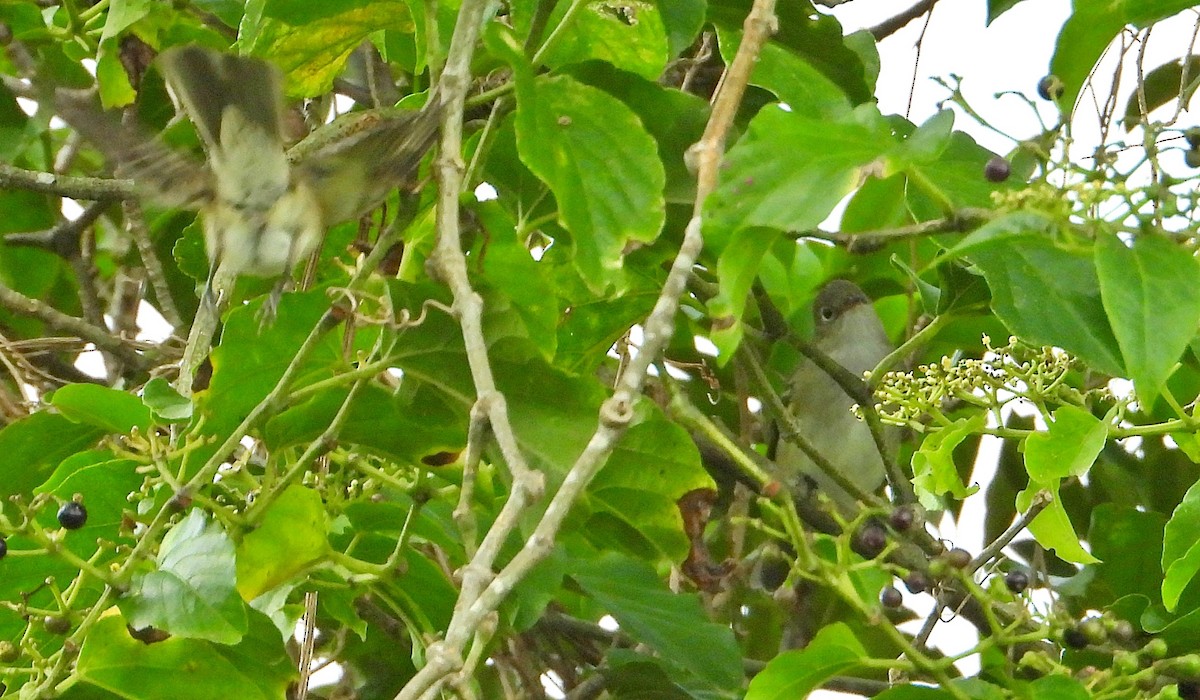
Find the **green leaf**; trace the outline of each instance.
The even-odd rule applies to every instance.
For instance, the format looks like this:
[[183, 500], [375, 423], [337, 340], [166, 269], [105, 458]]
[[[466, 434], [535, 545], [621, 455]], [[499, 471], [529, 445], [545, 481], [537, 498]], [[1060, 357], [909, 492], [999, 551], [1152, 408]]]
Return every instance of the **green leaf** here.
[[1073, 12], [1064, 25], [1057, 39], [1055, 52], [1051, 62], [1051, 72], [1063, 80], [1066, 88], [1060, 103], [1069, 114], [1094, 66], [1110, 43], [1128, 23], [1142, 28], [1194, 6], [1193, 0], [1074, 0], [1072, 4]]
[[325, 507], [318, 492], [296, 485], [288, 487], [267, 509], [259, 528], [245, 536], [237, 552], [237, 590], [247, 602], [286, 582], [325, 556], [329, 548], [326, 533], [327, 529]]
[[709, 313], [713, 320], [710, 338], [719, 350], [718, 361], [724, 363], [731, 359], [742, 337], [743, 327], [741, 322], [747, 298], [758, 273], [763, 257], [781, 235], [779, 230], [768, 228], [747, 228], [739, 232], [737, 245], [729, 246], [718, 259], [719, 290], [717, 295], [709, 301]]
[[[375, 385], [367, 385], [360, 389], [351, 403], [338, 436], [339, 444], [356, 445], [378, 451], [399, 462], [415, 463], [432, 454], [460, 450], [465, 443], [466, 412], [447, 402], [447, 397], [429, 385], [420, 385], [410, 392], [394, 392]], [[263, 436], [270, 450], [274, 450], [314, 440], [328, 427], [347, 397], [348, 388], [336, 387], [317, 392], [272, 418], [266, 425]]]
[[[547, 22], [549, 42], [553, 42], [546, 54], [539, 56], [544, 63], [555, 68], [590, 60], [600, 60], [649, 79], [656, 79], [661, 75], [668, 59], [668, 39], [663, 17], [657, 4], [652, 2], [636, 3], [613, 3], [606, 0], [587, 0], [578, 5], [574, 3], [556, 3]], [[560, 26], [565, 22], [567, 31], [559, 32]], [[568, 8], [577, 10], [568, 16]]]
[[509, 302], [525, 327], [526, 335], [547, 359], [553, 358], [556, 350], [559, 311], [556, 290], [538, 262], [534, 260], [527, 246], [518, 241], [517, 225], [497, 201], [480, 203], [476, 208], [481, 222], [490, 237], [486, 256], [482, 261], [486, 281], [507, 299], [488, 299], [493, 307], [499, 302]]
[[156, 421], [163, 423], [185, 422], [191, 418], [193, 411], [192, 402], [178, 393], [166, 380], [160, 377], [155, 377], [145, 384], [142, 393], [142, 401], [150, 410]]
[[1106, 594], [1112, 599], [1130, 595], [1143, 595], [1155, 603], [1159, 599], [1162, 579], [1160, 572], [1166, 516], [1160, 513], [1150, 512], [1108, 504], [1101, 504], [1093, 511], [1088, 537], [1093, 553], [1104, 562], [1095, 565], [1096, 575], [1094, 584], [1107, 588]]
[[[706, 0], [656, 0], [657, 8], [661, 14], [669, 45], [668, 53], [670, 58], [675, 58], [685, 51], [694, 41], [705, 21]], [[657, 75], [652, 79], [658, 79]]]
[[[617, 553], [606, 553], [599, 556], [574, 563], [572, 576], [581, 588], [617, 620], [623, 632], [655, 649], [669, 663], [681, 667], [715, 687], [729, 689], [740, 687], [742, 681], [741, 654], [729, 626], [711, 622], [706, 618], [697, 596], [693, 594], [675, 594], [666, 589], [650, 565]], [[698, 639], [705, 643], [695, 644]]]
[[1175, 509], [1165, 527], [1163, 539], [1162, 568], [1165, 576], [1162, 582], [1163, 605], [1169, 610], [1174, 611], [1181, 595], [1200, 569], [1200, 481], [1188, 490], [1179, 506]]
[[803, 697], [833, 676], [858, 666], [869, 654], [847, 625], [839, 622], [822, 627], [805, 649], [785, 652], [774, 658], [750, 683], [744, 700], [783, 700]]
[[1040, 484], [1031, 481], [1029, 487], [1016, 495], [1017, 510], [1024, 511], [1028, 509], [1038, 491], [1047, 489], [1052, 495], [1052, 502], [1028, 525], [1028, 530], [1043, 547], [1054, 550], [1055, 554], [1066, 561], [1083, 564], [1092, 564], [1101, 561], [1082, 547], [1058, 494], [1058, 483]]
[[623, 436], [604, 467], [588, 486], [589, 501], [626, 526], [621, 543], [627, 547], [630, 540], [648, 542], [653, 548], [653, 555], [669, 561], [682, 561], [686, 556], [688, 547], [677, 502], [684, 494], [697, 489], [716, 489], [716, 484], [701, 465], [699, 453], [687, 433], [677, 425], [660, 418], [635, 425]]
[[1150, 407], [1193, 337], [1200, 322], [1200, 298], [1194, 292], [1200, 282], [1200, 266], [1190, 252], [1158, 235], [1137, 236], [1131, 249], [1115, 235], [1099, 235], [1095, 247], [1095, 260], [1104, 307], [1143, 406]]
[[67, 385], [54, 392], [50, 402], [66, 417], [74, 421], [95, 426], [109, 433], [128, 434], [135, 428], [144, 434], [151, 427], [151, 412], [135, 395], [93, 384], [80, 383]]
[[1000, 16], [1023, 0], [987, 0], [988, 9], [987, 18], [987, 24], [989, 25], [993, 22]]
[[664, 172], [655, 143], [632, 110], [606, 93], [565, 76], [532, 78], [517, 70], [517, 144], [524, 163], [551, 187], [559, 206], [558, 219], [570, 233], [574, 249], [574, 263], [595, 292], [613, 285], [622, 286], [622, 259], [627, 245], [634, 241], [647, 242], [656, 239], [665, 219]]
[[217, 522], [208, 522], [203, 510], [193, 509], [189, 515], [171, 529], [163, 539], [156, 560], [156, 569], [135, 579], [131, 591], [118, 602], [129, 625], [137, 629], [151, 626], [181, 637], [202, 639], [224, 644], [236, 644], [247, 630], [246, 609], [236, 590], [235, 550], [232, 542]]
[[296, 675], [278, 632], [265, 616], [255, 613], [251, 617], [250, 633], [235, 646], [216, 645], [206, 641], [176, 637], [154, 644], [145, 644], [132, 638], [126, 630], [125, 621], [118, 615], [103, 616], [89, 631], [83, 642], [76, 669], [81, 680], [128, 700], [158, 700], [165, 697], [180, 700], [210, 700], [215, 697], [249, 700], [271, 700], [284, 697], [287, 686]]
[[6, 497], [18, 494], [27, 494], [47, 479], [57, 465], [68, 456], [92, 446], [104, 435], [105, 431], [95, 427], [74, 422], [56, 413], [38, 412], [15, 421], [0, 430], [0, 452], [9, 466], [5, 469], [5, 478], [0, 481], [0, 495]]
[[[1119, 348], [1103, 305], [1096, 269], [1091, 256], [1058, 247], [1047, 235], [1054, 229], [1050, 220], [1036, 213], [1017, 213], [994, 220], [970, 235], [951, 251], [948, 259], [966, 255], [981, 269], [992, 293], [992, 308], [1012, 333], [1030, 343], [1061, 347], [1083, 359], [1098, 370], [1114, 376], [1121, 376], [1124, 372]], [[1056, 299], [1054, 304], [1044, 303], [1048, 299]]]
[[[815, 11], [808, 2], [778, 3], [775, 7], [778, 24], [769, 45], [776, 45], [807, 62], [840, 88], [855, 105], [871, 102], [873, 94], [866, 79], [865, 70], [858, 53], [848, 47], [844, 29], [835, 17]], [[708, 18], [717, 28], [736, 31], [741, 29], [752, 4], [743, 0], [709, 0]]]
[[953, 458], [953, 451], [962, 441], [981, 430], [986, 422], [983, 414], [976, 414], [968, 418], [959, 419], [949, 426], [927, 434], [917, 452], [913, 455], [912, 464], [914, 474], [913, 483], [920, 501], [926, 509], [935, 510], [942, 508], [940, 495], [947, 493], [959, 501], [978, 491], [978, 486], [967, 487], [962, 481]]
[[1183, 79], [1185, 59], [1181, 59], [1161, 65], [1146, 73], [1141, 83], [1141, 92], [1145, 99], [1146, 113], [1142, 111], [1142, 98], [1137, 90], [1128, 98], [1123, 124], [1124, 128], [1129, 131], [1148, 118], [1149, 113], [1175, 99], [1179, 99], [1181, 107], [1185, 108], [1197, 88], [1197, 78], [1200, 78], [1200, 56], [1190, 55], [1186, 59], [1188, 81], [1184, 84]]
[[1025, 443], [1025, 464], [1031, 480], [1041, 483], [1046, 483], [1072, 476], [1081, 476], [1091, 468], [1107, 440], [1107, 425], [1083, 409], [1069, 404], [1056, 409], [1047, 431], [1039, 431], [1028, 437]]
[[815, 227], [826, 218], [840, 200], [856, 187], [861, 177], [861, 170], [892, 147], [892, 140], [874, 116], [863, 117], [871, 126], [849, 121], [841, 122], [810, 118], [768, 106], [756, 115], [747, 132], [730, 150], [723, 161], [717, 190], [707, 200], [705, 208], [706, 235], [715, 235], [718, 250], [730, 244], [735, 233], [747, 228], [760, 226], [786, 231], [801, 231]]
[[[750, 82], [771, 92], [782, 102], [788, 105], [795, 113], [814, 118], [839, 118], [849, 113], [851, 105], [846, 93], [835, 83], [815, 68], [803, 54], [798, 54], [775, 42], [768, 42], [761, 50], [751, 75]], [[718, 25], [719, 48], [726, 63], [732, 62], [742, 38], [742, 31], [724, 30]]]
[[[277, 2], [271, 4], [281, 19], [264, 14], [257, 35], [253, 37], [251, 53], [270, 60], [284, 71], [287, 94], [294, 97], [308, 97], [328, 92], [337, 76], [341, 74], [351, 53], [373, 33], [389, 30], [412, 33], [414, 24], [408, 3], [401, 0], [372, 0], [368, 2], [336, 3], [313, 3]], [[339, 9], [336, 13], [320, 10], [323, 5]]]

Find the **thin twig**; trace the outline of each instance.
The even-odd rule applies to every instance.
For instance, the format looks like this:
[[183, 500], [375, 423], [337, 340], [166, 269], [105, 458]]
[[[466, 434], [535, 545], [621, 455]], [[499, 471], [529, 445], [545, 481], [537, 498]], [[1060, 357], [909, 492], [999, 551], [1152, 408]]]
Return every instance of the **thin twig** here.
[[868, 29], [876, 41], [880, 41], [898, 31], [913, 21], [931, 10], [939, 0], [920, 0], [908, 9]]
[[16, 314], [31, 316], [43, 321], [52, 328], [70, 333], [93, 344], [99, 349], [112, 354], [130, 367], [141, 370], [151, 365], [152, 359], [138, 352], [132, 342], [114, 336], [105, 329], [98, 328], [78, 318], [65, 314], [42, 302], [28, 297], [0, 283], [0, 305]]

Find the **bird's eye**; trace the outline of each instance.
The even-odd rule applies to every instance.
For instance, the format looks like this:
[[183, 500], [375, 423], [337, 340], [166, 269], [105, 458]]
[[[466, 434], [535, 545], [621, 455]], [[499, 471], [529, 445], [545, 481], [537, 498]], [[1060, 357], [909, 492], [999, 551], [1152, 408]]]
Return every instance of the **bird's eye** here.
[[833, 308], [829, 306], [825, 306], [820, 309], [820, 317], [825, 321], [830, 321], [835, 317], [835, 312]]

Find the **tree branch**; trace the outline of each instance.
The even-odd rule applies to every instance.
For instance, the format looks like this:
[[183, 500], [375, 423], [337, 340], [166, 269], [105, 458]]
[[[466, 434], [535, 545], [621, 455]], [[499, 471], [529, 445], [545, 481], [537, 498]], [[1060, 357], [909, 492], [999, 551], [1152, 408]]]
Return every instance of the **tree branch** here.
[[880, 41], [898, 31], [914, 20], [930, 11], [939, 0], [920, 0], [908, 9], [868, 29], [876, 41]]

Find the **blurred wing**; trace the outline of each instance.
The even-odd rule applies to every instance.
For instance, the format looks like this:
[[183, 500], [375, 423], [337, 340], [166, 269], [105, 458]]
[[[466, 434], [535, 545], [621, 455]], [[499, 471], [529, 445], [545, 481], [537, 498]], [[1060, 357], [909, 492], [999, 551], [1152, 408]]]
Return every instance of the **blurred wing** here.
[[326, 225], [356, 218], [379, 205], [391, 190], [411, 179], [425, 155], [437, 140], [440, 109], [432, 104], [421, 110], [374, 110], [348, 114], [319, 129], [291, 150], [289, 156], [307, 179], [320, 201]]
[[92, 96], [69, 90], [56, 90], [55, 107], [59, 115], [114, 163], [118, 176], [133, 179], [140, 194], [155, 205], [170, 208], [198, 208], [211, 200], [213, 189], [211, 173], [204, 163], [167, 146], [135, 126], [124, 123], [116, 114], [102, 109]]
[[168, 84], [190, 118], [210, 151], [237, 145], [221, 143], [222, 129], [230, 107], [236, 108], [243, 123], [263, 133], [282, 147], [281, 127], [283, 106], [280, 75], [274, 67], [260, 59], [237, 56], [196, 46], [182, 46], [165, 50], [157, 59]]

